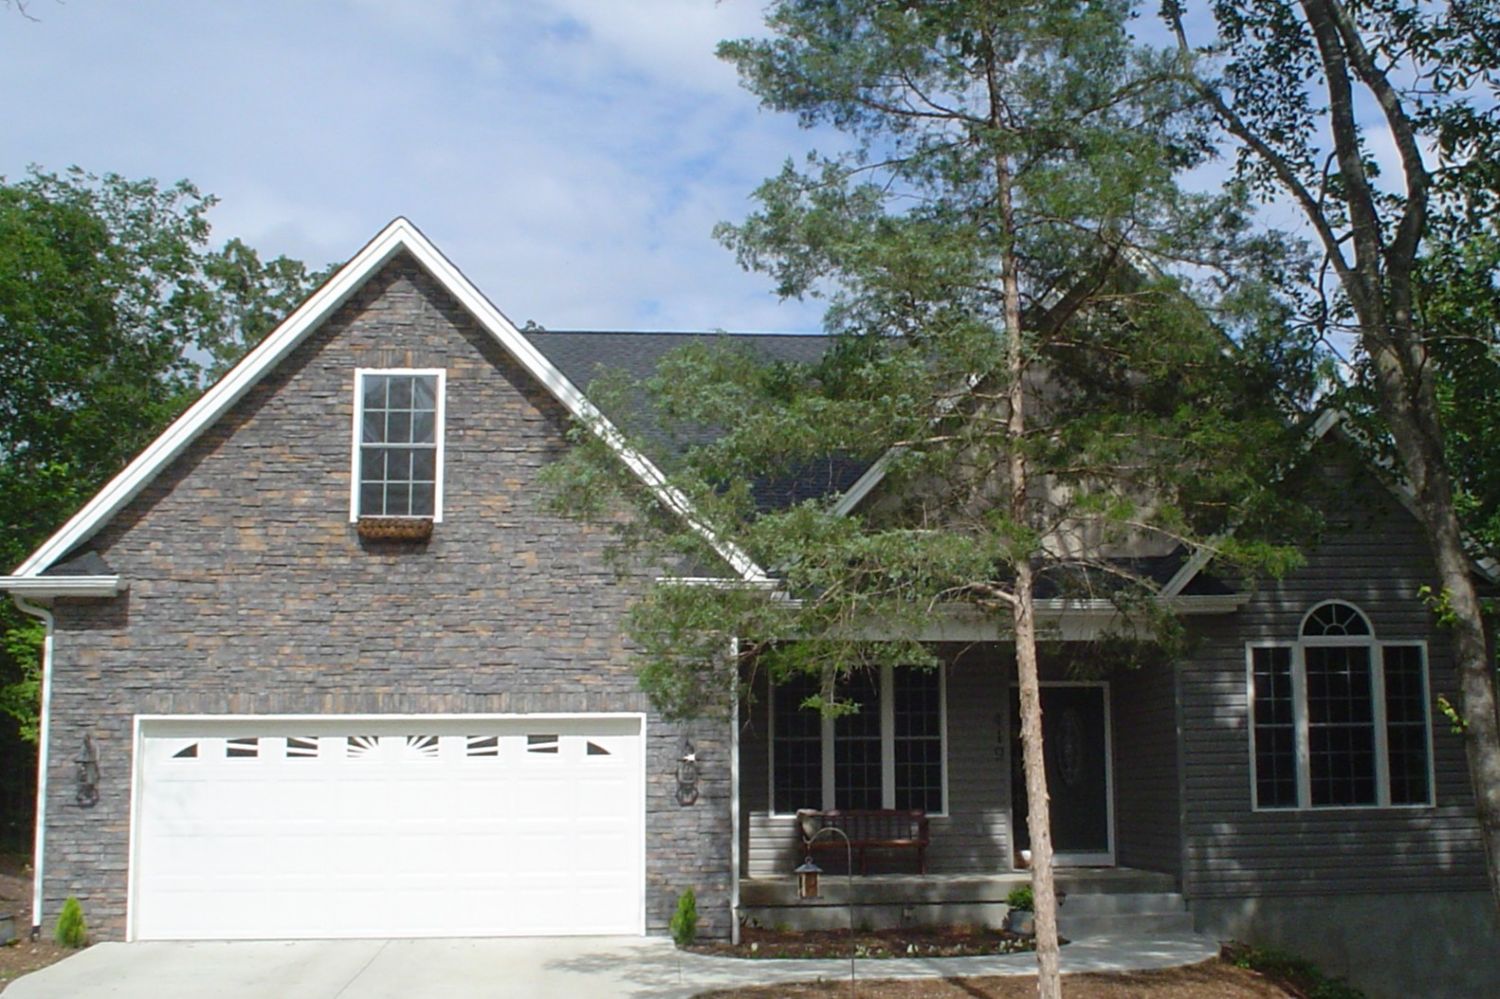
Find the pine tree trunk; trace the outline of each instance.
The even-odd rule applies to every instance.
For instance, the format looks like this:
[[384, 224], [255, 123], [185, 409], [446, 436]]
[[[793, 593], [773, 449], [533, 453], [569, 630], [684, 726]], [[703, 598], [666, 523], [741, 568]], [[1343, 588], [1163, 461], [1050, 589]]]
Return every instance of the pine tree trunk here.
[[[1044, 999], [1061, 999], [1059, 942], [1050, 827], [1050, 811], [1043, 751], [1042, 715], [1035, 629], [1033, 579], [1028, 553], [1023, 552], [1016, 558], [1013, 620], [1019, 687], [1022, 750], [1027, 796], [1039, 995]], [[997, 156], [997, 179], [1004, 243], [1002, 254], [1005, 323], [1007, 338], [1008, 410], [1006, 431], [1009, 441], [1010, 513], [1015, 524], [1026, 524], [1029, 519], [1029, 471], [1025, 449], [1025, 379], [1027, 360], [1022, 335], [1019, 285], [1014, 247], [1014, 221], [1008, 160], [1003, 155]]]
[[1057, 999], [1061, 996], [1060, 955], [1050, 822], [1050, 809], [1043, 753], [1042, 715], [1030, 567], [1024, 563], [1018, 568], [1014, 624], [1019, 685], [1022, 753], [1028, 805], [1028, 828], [1031, 850], [1031, 873], [1035, 910], [1035, 937], [1039, 995], [1044, 999]]

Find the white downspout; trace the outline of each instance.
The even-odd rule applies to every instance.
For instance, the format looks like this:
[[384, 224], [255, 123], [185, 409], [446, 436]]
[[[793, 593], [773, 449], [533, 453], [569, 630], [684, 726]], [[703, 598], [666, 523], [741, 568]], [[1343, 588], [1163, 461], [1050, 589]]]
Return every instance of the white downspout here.
[[14, 604], [24, 613], [42, 620], [46, 628], [43, 647], [40, 714], [39, 718], [37, 799], [34, 834], [33, 857], [34, 883], [33, 887], [31, 941], [39, 940], [42, 925], [46, 819], [50, 733], [50, 718], [55, 624], [53, 615], [49, 610], [13, 595]]
[[741, 937], [739, 916], [740, 904], [741, 849], [740, 840], [740, 794], [738, 666], [738, 638], [731, 638], [729, 651], [735, 673], [732, 682], [730, 714], [730, 780], [732, 841], [731, 850], [731, 943], [738, 946]]

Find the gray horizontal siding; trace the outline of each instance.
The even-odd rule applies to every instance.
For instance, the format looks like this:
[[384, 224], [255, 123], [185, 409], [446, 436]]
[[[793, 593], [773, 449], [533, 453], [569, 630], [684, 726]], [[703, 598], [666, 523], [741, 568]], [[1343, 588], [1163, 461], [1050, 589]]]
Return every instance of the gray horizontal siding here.
[[1179, 875], [1181, 858], [1180, 804], [1177, 750], [1177, 720], [1173, 671], [1169, 665], [1117, 671], [1111, 678], [1111, 702], [1114, 762], [1116, 857], [1118, 865]]
[[1313, 604], [1330, 599], [1348, 600], [1369, 615], [1380, 641], [1424, 640], [1428, 643], [1430, 698], [1456, 690], [1449, 643], [1418, 599], [1418, 589], [1436, 579], [1420, 530], [1408, 513], [1368, 475], [1330, 472], [1341, 480], [1349, 511], [1307, 555], [1306, 565], [1279, 581], [1264, 582], [1238, 615], [1194, 626], [1198, 643], [1180, 672], [1184, 753], [1186, 889], [1197, 897], [1390, 891], [1441, 891], [1482, 888], [1484, 872], [1462, 746], [1439, 715], [1433, 722], [1436, 807], [1253, 812], [1245, 647], [1247, 641], [1294, 641], [1303, 615]]

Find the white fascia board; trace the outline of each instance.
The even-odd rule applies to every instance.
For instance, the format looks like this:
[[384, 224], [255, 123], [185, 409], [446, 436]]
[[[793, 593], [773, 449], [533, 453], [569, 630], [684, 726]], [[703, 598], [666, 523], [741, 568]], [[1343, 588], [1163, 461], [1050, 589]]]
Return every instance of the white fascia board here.
[[[1343, 432], [1361, 446], [1360, 435], [1352, 426], [1345, 426], [1348, 417], [1342, 410], [1328, 409], [1320, 413], [1311, 427], [1303, 445], [1303, 454], [1308, 453], [1336, 428], [1343, 428]], [[1184, 588], [1204, 569], [1213, 556], [1214, 542], [1208, 546], [1199, 548], [1158, 593], [1161, 598], [1176, 599]], [[1405, 481], [1395, 476], [1395, 470], [1386, 467], [1387, 476], [1378, 476], [1391, 494], [1415, 520], [1421, 523], [1421, 517], [1414, 493]], [[1489, 583], [1500, 583], [1500, 565], [1493, 557], [1472, 554], [1477, 547], [1466, 533], [1463, 539], [1470, 549], [1469, 560], [1474, 567]], [[1232, 529], [1220, 538], [1233, 534]]]
[[884, 478], [895, 455], [895, 448], [881, 455], [840, 498], [833, 508], [834, 514], [838, 516], [848, 516]]
[[768, 577], [757, 579], [718, 577], [657, 577], [654, 583], [664, 586], [717, 588], [733, 588], [767, 590], [777, 588], [778, 581]]
[[[1182, 591], [1210, 562], [1221, 540], [1234, 534], [1232, 526], [1228, 531], [1212, 539], [1207, 545], [1199, 547], [1159, 591], [1159, 597], [1166, 599], [1176, 599]], [[1302, 453], [1306, 454], [1344, 420], [1344, 414], [1340, 410], [1328, 409], [1318, 415], [1302, 445]]]
[[145, 485], [240, 398], [399, 251], [406, 250], [573, 415], [597, 433], [668, 509], [684, 517], [696, 532], [747, 581], [766, 579], [765, 573], [739, 548], [720, 538], [696, 515], [686, 497], [668, 484], [661, 470], [626, 444], [622, 435], [553, 364], [548, 361], [491, 302], [406, 219], [398, 216], [376, 236], [265, 339], [201, 397], [52, 536], [15, 570], [15, 576], [36, 576], [100, 528], [142, 490]]
[[36, 599], [49, 599], [59, 597], [111, 597], [117, 595], [127, 588], [119, 575], [105, 576], [0, 576], [0, 591], [8, 592], [18, 597]]

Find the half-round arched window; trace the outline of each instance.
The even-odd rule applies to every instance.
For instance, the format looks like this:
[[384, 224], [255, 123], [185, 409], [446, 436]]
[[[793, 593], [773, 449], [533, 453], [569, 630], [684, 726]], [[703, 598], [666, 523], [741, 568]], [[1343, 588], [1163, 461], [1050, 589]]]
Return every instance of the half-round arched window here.
[[1373, 637], [1373, 630], [1367, 617], [1353, 605], [1338, 601], [1327, 601], [1316, 606], [1305, 616], [1300, 634], [1304, 638], [1320, 638], [1342, 636]]
[[1371, 621], [1356, 605], [1332, 599], [1315, 604], [1302, 619], [1296, 640], [1253, 643], [1249, 649], [1255, 800], [1257, 808], [1369, 807], [1431, 804], [1432, 781], [1425, 643], [1377, 641]]

